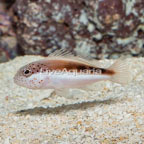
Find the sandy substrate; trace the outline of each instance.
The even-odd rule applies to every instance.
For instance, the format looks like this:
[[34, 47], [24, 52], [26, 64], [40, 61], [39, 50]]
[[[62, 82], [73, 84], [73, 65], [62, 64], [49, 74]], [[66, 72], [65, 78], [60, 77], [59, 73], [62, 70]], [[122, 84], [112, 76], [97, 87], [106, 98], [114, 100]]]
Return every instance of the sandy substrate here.
[[[137, 58], [139, 59], [131, 58], [125, 60], [131, 66], [133, 78], [133, 81], [127, 85], [123, 86], [108, 81], [95, 83], [95, 91], [89, 93], [85, 95], [85, 91], [80, 97], [74, 97], [70, 99], [63, 97], [52, 95], [52, 90], [31, 90], [17, 86], [13, 81], [13, 76], [20, 67], [28, 63], [42, 58], [43, 57], [29, 56], [17, 58], [7, 63], [0, 64], [0, 143], [3, 144], [70, 144], [100, 144], [98, 143], [107, 144], [112, 143], [116, 144], [125, 143], [129, 144], [140, 143], [144, 143], [144, 58]], [[101, 61], [102, 65], [107, 67], [114, 62], [111, 60]]]

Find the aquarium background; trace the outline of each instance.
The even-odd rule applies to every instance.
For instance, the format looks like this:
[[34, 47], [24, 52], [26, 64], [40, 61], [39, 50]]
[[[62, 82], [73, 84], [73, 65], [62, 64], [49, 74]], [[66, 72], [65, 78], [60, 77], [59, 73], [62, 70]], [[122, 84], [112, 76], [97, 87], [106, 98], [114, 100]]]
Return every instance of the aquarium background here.
[[65, 48], [77, 55], [88, 56], [95, 59], [101, 59], [110, 58], [114, 59], [124, 55], [129, 57], [134, 56], [144, 56], [144, 1], [142, 0], [136, 1], [138, 0], [124, 0], [126, 1], [120, 0], [116, 1], [116, 0], [49, 0], [1, 0], [0, 3], [0, 62], [4, 62], [14, 58], [15, 57], [21, 55], [40, 55], [47, 56], [51, 53], [58, 49]]

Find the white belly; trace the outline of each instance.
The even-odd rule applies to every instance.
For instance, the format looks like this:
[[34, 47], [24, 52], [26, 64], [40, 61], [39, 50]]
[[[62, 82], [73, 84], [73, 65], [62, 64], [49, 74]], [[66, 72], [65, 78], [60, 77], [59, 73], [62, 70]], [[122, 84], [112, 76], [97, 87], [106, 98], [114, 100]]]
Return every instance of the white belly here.
[[109, 79], [109, 76], [105, 75], [96, 75], [88, 74], [90, 75], [83, 74], [75, 75], [71, 73], [66, 73], [64, 74], [50, 75], [49, 80], [50, 78], [50, 82], [47, 86], [47, 87], [51, 86], [55, 88], [76, 88], [84, 86], [90, 84], [94, 83], [101, 80], [105, 80]]
[[47, 89], [53, 89], [70, 88], [76, 88], [85, 86], [96, 82], [102, 80], [108, 80], [110, 77], [106, 75], [83, 74], [76, 74], [78, 75], [71, 73], [53, 73], [49, 74], [45, 73], [39, 73], [32, 75], [29, 79], [29, 80], [33, 80], [33, 83], [30, 84], [35, 86], [34, 87], [34, 88]]

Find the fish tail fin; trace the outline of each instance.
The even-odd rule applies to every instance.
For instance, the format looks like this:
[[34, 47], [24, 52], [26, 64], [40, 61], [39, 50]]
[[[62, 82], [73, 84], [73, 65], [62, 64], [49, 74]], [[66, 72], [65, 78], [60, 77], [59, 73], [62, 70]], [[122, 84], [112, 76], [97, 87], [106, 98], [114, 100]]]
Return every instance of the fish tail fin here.
[[114, 71], [114, 73], [111, 77], [110, 80], [114, 82], [122, 84], [126, 84], [130, 82], [132, 79], [132, 77], [129, 65], [127, 64], [126, 63], [124, 60], [120, 59], [118, 60], [107, 69]]

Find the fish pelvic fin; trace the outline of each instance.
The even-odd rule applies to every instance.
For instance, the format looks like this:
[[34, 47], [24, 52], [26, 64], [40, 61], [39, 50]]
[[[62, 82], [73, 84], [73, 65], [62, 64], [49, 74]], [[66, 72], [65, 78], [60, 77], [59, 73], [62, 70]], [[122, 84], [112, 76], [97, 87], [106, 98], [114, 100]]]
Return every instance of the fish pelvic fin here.
[[129, 83], [130, 81], [131, 83], [132, 77], [132, 73], [131, 75], [130, 67], [126, 62], [124, 59], [118, 59], [117, 61], [108, 68], [108, 70], [110, 70], [114, 72], [113, 76], [112, 74], [110, 80], [116, 83], [122, 84], [124, 85]]
[[67, 89], [62, 88], [60, 89], [56, 89], [54, 90], [56, 94], [56, 95], [70, 99], [71, 98], [70, 91], [71, 90]]

